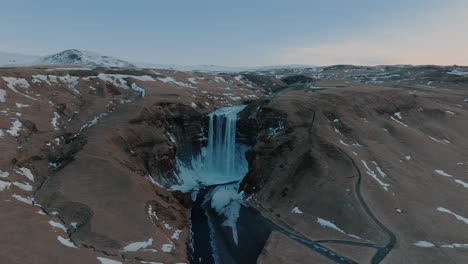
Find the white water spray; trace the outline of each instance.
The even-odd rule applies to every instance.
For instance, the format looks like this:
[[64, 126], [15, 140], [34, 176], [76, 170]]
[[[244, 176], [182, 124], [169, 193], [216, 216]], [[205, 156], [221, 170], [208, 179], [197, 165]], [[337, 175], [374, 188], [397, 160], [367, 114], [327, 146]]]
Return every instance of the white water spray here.
[[231, 182], [240, 181], [246, 173], [248, 169], [247, 162], [244, 157], [247, 147], [240, 144], [236, 144], [236, 128], [237, 114], [247, 106], [237, 106], [221, 108], [209, 115], [209, 124], [208, 143], [207, 147], [203, 148], [200, 155], [193, 157], [190, 164], [183, 164], [178, 160], [179, 181], [183, 182], [179, 185], [172, 186], [172, 189], [184, 191], [196, 191], [201, 186], [206, 186]]
[[235, 167], [238, 160], [236, 157], [236, 128], [237, 114], [246, 106], [237, 106], [235, 107], [222, 108], [215, 112], [209, 115], [209, 133], [208, 144], [206, 154], [206, 165], [212, 174], [213, 173], [221, 174], [228, 177], [236, 177], [239, 173], [239, 167]]

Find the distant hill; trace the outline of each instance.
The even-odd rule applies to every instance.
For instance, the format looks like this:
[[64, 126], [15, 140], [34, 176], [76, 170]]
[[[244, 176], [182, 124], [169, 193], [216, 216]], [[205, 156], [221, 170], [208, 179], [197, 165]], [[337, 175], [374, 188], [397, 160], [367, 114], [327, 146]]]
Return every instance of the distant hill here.
[[114, 67], [135, 67], [135, 65], [126, 61], [114, 57], [101, 55], [92, 52], [73, 49], [69, 49], [61, 52], [43, 57], [34, 62], [33, 64], [40, 65], [86, 65], [91, 66]]

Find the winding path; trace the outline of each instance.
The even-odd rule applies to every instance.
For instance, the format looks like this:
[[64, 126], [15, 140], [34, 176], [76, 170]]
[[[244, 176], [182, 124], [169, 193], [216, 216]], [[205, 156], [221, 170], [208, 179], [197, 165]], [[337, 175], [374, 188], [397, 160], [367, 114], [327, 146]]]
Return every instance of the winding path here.
[[361, 188], [362, 175], [360, 170], [353, 159], [345, 152], [341, 148], [337, 147], [343, 154], [349, 158], [352, 163], [358, 174], [358, 180], [355, 185], [356, 193], [361, 204], [363, 208], [366, 212], [379, 227], [386, 233], [389, 238], [389, 241], [385, 247], [378, 248], [377, 252], [374, 256], [371, 261], [372, 264], [377, 264], [381, 262], [390, 252], [394, 248], [397, 241], [395, 234], [380, 221], [372, 211], [367, 204], [364, 199], [362, 195]]
[[[355, 190], [359, 201], [365, 211], [371, 218], [383, 231], [389, 237], [389, 242], [385, 245], [381, 245], [368, 243], [364, 243], [342, 240], [323, 240], [311, 241], [280, 228], [280, 231], [299, 242], [318, 252], [332, 260], [338, 263], [355, 263], [354, 261], [347, 259], [320, 245], [326, 243], [344, 244], [358, 246], [376, 248], [377, 252], [373, 257], [371, 261], [372, 264], [379, 264], [390, 252], [394, 248], [397, 241], [395, 234], [380, 221], [372, 211], [365, 201], [362, 195], [361, 188], [362, 175], [360, 170], [350, 155], [337, 146], [340, 152], [346, 156], [352, 163], [358, 175], [358, 179], [355, 185]], [[317, 112], [313, 111], [313, 116], [308, 128], [309, 136], [309, 140], [311, 140], [314, 134], [312, 130], [315, 121], [316, 113]]]

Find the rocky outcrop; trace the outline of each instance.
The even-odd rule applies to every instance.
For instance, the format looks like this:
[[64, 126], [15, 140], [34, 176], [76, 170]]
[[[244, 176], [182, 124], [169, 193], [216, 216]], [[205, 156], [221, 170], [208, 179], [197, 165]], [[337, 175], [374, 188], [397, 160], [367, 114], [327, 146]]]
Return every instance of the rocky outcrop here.
[[151, 177], [157, 182], [165, 187], [169, 187], [173, 184], [177, 184], [179, 179], [175, 176], [176, 170], [176, 157], [183, 162], [188, 162], [192, 156], [197, 154], [206, 142], [203, 138], [206, 134], [207, 124], [207, 118], [202, 112], [198, 111], [191, 107], [180, 103], [160, 102], [144, 108], [137, 117], [129, 120], [126, 134], [114, 139], [114, 142], [122, 147], [132, 158], [132, 165], [139, 164], [144, 170], [143, 174]]

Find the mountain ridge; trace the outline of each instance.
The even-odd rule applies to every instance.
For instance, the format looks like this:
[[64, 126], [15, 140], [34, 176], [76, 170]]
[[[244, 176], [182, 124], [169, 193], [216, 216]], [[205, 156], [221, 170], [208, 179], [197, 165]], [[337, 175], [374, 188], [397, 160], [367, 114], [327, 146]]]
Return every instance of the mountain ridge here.
[[38, 60], [34, 62], [34, 64], [41, 65], [84, 65], [93, 66], [116, 67], [135, 67], [135, 65], [129, 62], [110, 56], [101, 55], [93, 52], [74, 49], [68, 49], [54, 54], [43, 57]]

